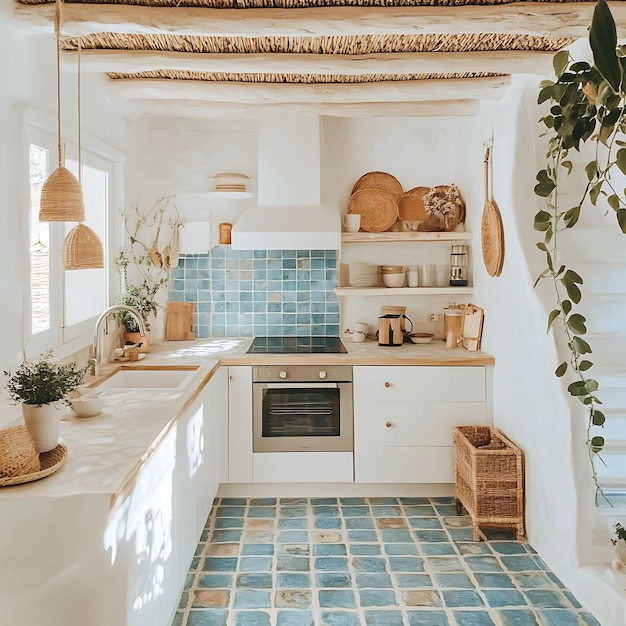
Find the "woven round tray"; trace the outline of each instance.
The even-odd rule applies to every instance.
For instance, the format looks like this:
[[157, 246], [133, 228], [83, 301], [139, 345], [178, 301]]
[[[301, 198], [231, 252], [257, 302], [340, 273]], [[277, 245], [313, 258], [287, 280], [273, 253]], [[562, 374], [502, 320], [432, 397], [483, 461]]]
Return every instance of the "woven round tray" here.
[[8, 486], [26, 483], [38, 480], [48, 476], [52, 474], [62, 467], [66, 460], [68, 455], [67, 446], [60, 444], [52, 450], [39, 455], [40, 467], [42, 468], [38, 471], [28, 473], [17, 476], [8, 477], [0, 479], [0, 487]]
[[358, 191], [365, 189], [376, 189], [386, 191], [394, 197], [398, 203], [403, 195], [403, 189], [401, 183], [392, 175], [384, 172], [374, 171], [365, 174], [358, 179], [354, 185], [351, 193], [354, 194]]
[[377, 189], [362, 189], [351, 196], [348, 208], [348, 213], [361, 214], [360, 228], [365, 231], [370, 232], [381, 232], [387, 230], [397, 221], [398, 215], [398, 205], [396, 199], [389, 193], [383, 190]]
[[425, 187], [415, 187], [404, 193], [399, 203], [399, 218], [403, 221], [426, 221], [429, 216], [426, 214], [423, 200], [423, 196], [429, 192], [431, 188]]
[[34, 442], [28, 433], [24, 425], [20, 425], [5, 429], [0, 432], [0, 479], [13, 477], [22, 475], [40, 470], [40, 462], [39, 455], [36, 450]]

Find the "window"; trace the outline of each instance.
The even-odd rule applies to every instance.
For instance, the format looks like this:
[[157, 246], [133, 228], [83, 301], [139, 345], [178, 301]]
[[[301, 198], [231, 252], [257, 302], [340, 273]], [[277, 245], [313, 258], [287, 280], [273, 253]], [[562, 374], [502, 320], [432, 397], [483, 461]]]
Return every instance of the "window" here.
[[[61, 250], [64, 237], [77, 224], [69, 222], [38, 222], [41, 189], [45, 180], [57, 166], [56, 138], [30, 127], [28, 133], [28, 159], [30, 190], [29, 235], [30, 285], [30, 324], [28, 329], [26, 351], [32, 357], [45, 350], [84, 336], [90, 338], [95, 318], [107, 307], [109, 282], [107, 244], [109, 203], [115, 170], [115, 162], [83, 148], [82, 152], [82, 184], [85, 207], [85, 224], [97, 234], [103, 243], [105, 258], [105, 268], [97, 269], [64, 271], [62, 265]], [[78, 178], [78, 159], [67, 156], [65, 166]]]

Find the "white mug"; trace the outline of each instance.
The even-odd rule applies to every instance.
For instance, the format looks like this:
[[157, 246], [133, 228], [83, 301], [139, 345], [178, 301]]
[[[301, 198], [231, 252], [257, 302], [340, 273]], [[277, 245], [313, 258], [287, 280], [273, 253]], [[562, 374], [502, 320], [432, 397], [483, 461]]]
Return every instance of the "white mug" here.
[[357, 332], [364, 333], [366, 336], [369, 332], [369, 324], [367, 323], [362, 322], [358, 322], [354, 324], [354, 331]]
[[343, 216], [343, 226], [347, 232], [358, 232], [360, 228], [361, 214], [347, 214]]
[[352, 335], [352, 341], [355, 342], [364, 342], [366, 337], [365, 332], [355, 331]]

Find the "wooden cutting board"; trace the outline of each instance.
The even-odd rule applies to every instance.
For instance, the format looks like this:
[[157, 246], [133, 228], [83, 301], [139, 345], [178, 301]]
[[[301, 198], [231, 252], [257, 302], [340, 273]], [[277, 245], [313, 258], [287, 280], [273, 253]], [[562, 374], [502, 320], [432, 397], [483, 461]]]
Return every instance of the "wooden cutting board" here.
[[484, 316], [484, 310], [472, 304], [468, 304], [465, 308], [463, 327], [463, 335], [462, 346], [471, 351], [476, 351], [480, 349]]
[[166, 312], [165, 340], [190, 340], [195, 339], [194, 324], [195, 302], [168, 302]]

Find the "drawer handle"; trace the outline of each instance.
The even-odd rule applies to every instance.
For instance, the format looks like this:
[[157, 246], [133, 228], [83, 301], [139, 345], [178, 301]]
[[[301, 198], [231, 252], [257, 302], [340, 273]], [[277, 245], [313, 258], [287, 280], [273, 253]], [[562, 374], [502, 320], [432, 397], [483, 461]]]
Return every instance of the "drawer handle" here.
[[389, 381], [386, 381], [384, 384], [385, 387], [388, 388], [392, 385], [391, 384]]
[[386, 425], [387, 428], [391, 428], [393, 425], [394, 424], [390, 421], [387, 421], [385, 425]]

